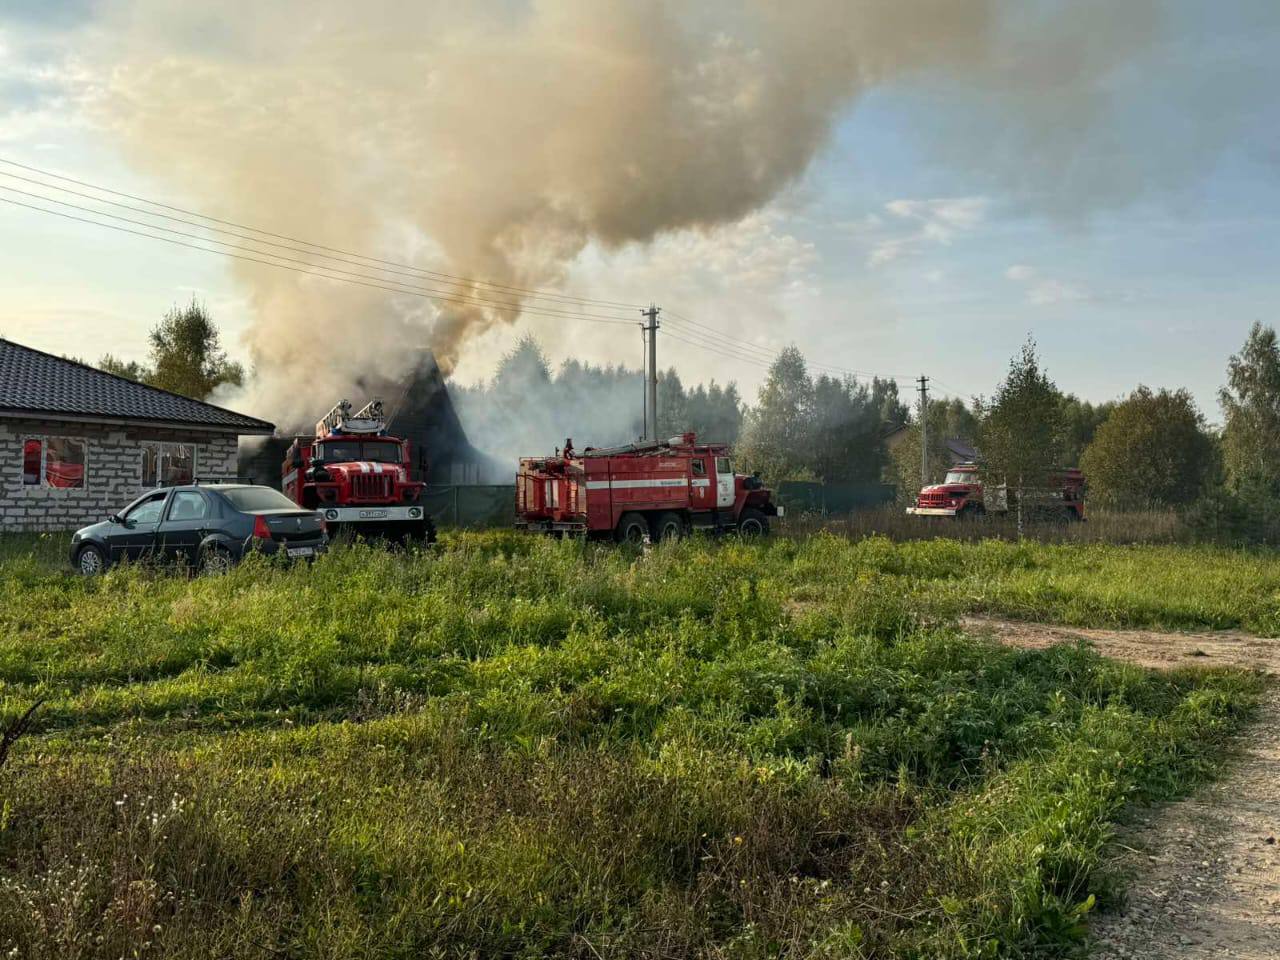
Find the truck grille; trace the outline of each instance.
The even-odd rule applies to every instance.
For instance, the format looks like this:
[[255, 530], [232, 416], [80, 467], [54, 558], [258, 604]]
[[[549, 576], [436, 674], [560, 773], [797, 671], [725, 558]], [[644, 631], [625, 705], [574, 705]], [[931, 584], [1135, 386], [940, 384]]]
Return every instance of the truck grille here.
[[931, 493], [921, 493], [918, 498], [919, 507], [945, 507], [949, 506], [956, 495], [935, 492]]
[[387, 474], [370, 474], [357, 474], [351, 478], [352, 495], [354, 499], [377, 501], [390, 499], [392, 487], [392, 478]]

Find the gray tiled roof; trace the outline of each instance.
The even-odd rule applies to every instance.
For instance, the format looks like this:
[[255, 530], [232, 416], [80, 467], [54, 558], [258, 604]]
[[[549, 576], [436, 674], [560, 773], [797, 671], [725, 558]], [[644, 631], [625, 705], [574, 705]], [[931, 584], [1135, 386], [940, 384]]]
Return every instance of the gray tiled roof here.
[[56, 418], [58, 414], [73, 416], [189, 425], [244, 434], [265, 434], [274, 431], [274, 424], [126, 379], [0, 338], [0, 413]]

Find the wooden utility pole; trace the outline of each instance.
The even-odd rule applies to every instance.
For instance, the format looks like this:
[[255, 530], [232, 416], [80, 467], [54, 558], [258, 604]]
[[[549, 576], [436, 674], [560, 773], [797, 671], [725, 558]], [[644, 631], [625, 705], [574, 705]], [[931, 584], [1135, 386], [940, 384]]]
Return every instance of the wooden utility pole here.
[[648, 361], [645, 415], [646, 440], [658, 440], [657, 403], [657, 368], [656, 335], [659, 325], [657, 319], [661, 309], [652, 304], [649, 309], [641, 312], [648, 321], [644, 328], [648, 338]]
[[920, 426], [921, 448], [921, 483], [922, 487], [929, 484], [928, 459], [928, 441], [927, 424], [928, 402], [928, 383], [930, 378], [922, 375], [917, 380], [920, 399]]

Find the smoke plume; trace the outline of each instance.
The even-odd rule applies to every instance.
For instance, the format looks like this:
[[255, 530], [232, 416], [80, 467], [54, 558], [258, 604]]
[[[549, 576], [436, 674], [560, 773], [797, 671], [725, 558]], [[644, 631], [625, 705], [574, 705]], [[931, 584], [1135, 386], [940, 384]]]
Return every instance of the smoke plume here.
[[[135, 165], [219, 217], [343, 248], [517, 287], [555, 287], [584, 245], [643, 243], [666, 231], [732, 223], [764, 205], [802, 174], [827, 139], [839, 111], [863, 91], [914, 70], [961, 69], [981, 59], [992, 28], [994, 0], [744, 0], [693, 4], [655, 0], [561, 0], [458, 2], [299, 0], [267, 4], [236, 0], [211, 6], [134, 0], [112, 11], [97, 33], [104, 78], [94, 92], [93, 109]], [[437, 304], [237, 261], [232, 268], [251, 298], [254, 321], [247, 338], [255, 379], [244, 405], [289, 425], [314, 420], [317, 398], [342, 395], [371, 367], [391, 375], [412, 365], [414, 349], [430, 346], [447, 372], [471, 335], [519, 315], [519, 295], [417, 282], [502, 303]]]
[[[223, 218], [350, 250], [515, 287], [557, 288], [584, 247], [642, 244], [672, 230], [727, 226], [764, 207], [806, 171], [851, 103], [870, 90], [890, 85], [926, 104], [923, 136], [937, 162], [963, 170], [998, 197], [1069, 216], [1123, 202], [1211, 168], [1224, 144], [1247, 140], [1264, 159], [1280, 155], [1273, 127], [1248, 121], [1279, 78], [1266, 41], [1280, 20], [1275, 0], [1238, 0], [1206, 7], [1178, 0], [627, 0], [290, 0], [176, 4], [166, 0], [114, 0], [82, 43], [92, 113], [138, 168], [170, 185], [170, 193]], [[235, 261], [234, 273], [251, 298], [254, 320], [247, 339], [255, 378], [243, 406], [288, 425], [309, 423], [324, 400], [344, 395], [371, 368], [391, 377], [413, 365], [417, 349], [430, 346], [447, 373], [471, 338], [532, 306], [516, 292], [416, 281], [474, 302], [442, 304]], [[1207, 21], [1227, 31], [1230, 53], [1190, 52]]]

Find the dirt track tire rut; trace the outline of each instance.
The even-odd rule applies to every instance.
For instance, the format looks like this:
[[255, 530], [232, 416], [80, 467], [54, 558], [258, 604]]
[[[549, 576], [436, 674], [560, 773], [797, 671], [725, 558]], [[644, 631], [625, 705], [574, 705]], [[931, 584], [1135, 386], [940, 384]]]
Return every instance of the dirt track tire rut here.
[[[1237, 753], [1222, 779], [1179, 802], [1141, 811], [1119, 838], [1124, 853], [1114, 866], [1128, 878], [1126, 899], [1119, 909], [1096, 915], [1091, 926], [1093, 945], [1088, 955], [1096, 960], [1198, 960], [1222, 958], [1273, 960], [1280, 957], [1280, 689], [1274, 679], [1256, 721], [1238, 738]], [[1235, 630], [1192, 634], [1069, 628], [972, 617], [963, 623], [973, 633], [991, 635], [1011, 645], [1033, 648], [1085, 639], [1106, 655], [1156, 668], [1192, 665], [1241, 665], [1280, 675], [1280, 641], [1255, 637]]]

